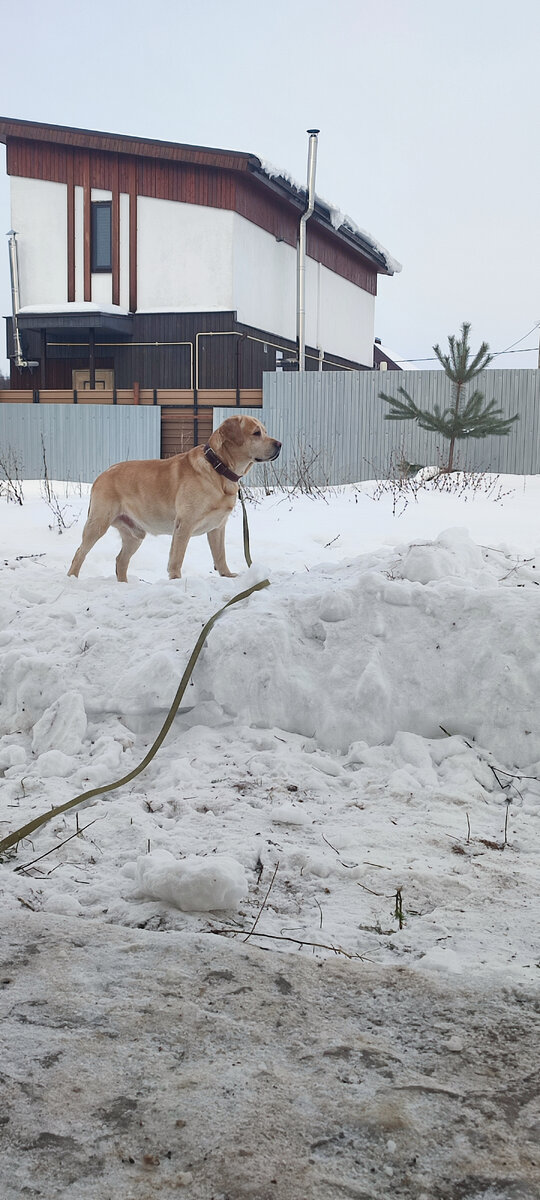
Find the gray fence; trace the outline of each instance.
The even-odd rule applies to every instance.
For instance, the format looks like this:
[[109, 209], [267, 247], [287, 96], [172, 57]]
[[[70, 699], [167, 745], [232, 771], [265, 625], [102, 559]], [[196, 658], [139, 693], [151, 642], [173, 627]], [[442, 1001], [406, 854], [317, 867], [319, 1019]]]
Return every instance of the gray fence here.
[[[400, 385], [406, 387], [420, 407], [448, 407], [452, 401], [451, 386], [443, 371], [415, 372], [373, 372], [276, 373], [264, 375], [263, 409], [243, 410], [261, 418], [271, 434], [283, 442], [283, 452], [276, 466], [282, 481], [294, 483], [304, 468], [314, 483], [350, 483], [387, 475], [396, 470], [400, 460], [423, 465], [438, 464], [448, 450], [443, 438], [420, 430], [414, 421], [396, 422], [384, 420], [388, 407], [379, 397], [379, 390], [395, 396]], [[43, 473], [42, 436], [50, 478], [90, 482], [110, 464], [127, 459], [160, 457], [160, 405], [89, 405], [0, 403], [0, 458], [10, 448], [19, 460], [21, 476], [38, 479]], [[506, 417], [518, 412], [520, 417], [507, 437], [465, 441], [457, 443], [458, 467], [514, 474], [540, 474], [540, 370], [487, 370], [474, 383], [488, 400], [495, 399]], [[231, 414], [231, 408], [213, 410], [215, 426]], [[253, 484], [263, 482], [263, 471], [256, 467], [248, 477]]]
[[8, 403], [0, 405], [0, 478], [3, 474], [1, 465], [10, 454], [16, 457], [20, 478], [42, 478], [44, 473], [43, 452], [45, 448], [48, 475], [49, 479], [92, 482], [99, 473], [114, 463], [128, 459], [160, 458], [160, 408], [151, 406], [76, 405], [58, 404], [26, 404]]
[[[403, 385], [421, 408], [448, 407], [452, 402], [452, 390], [443, 370], [404, 372], [364, 372], [280, 373], [264, 375], [262, 410], [248, 410], [263, 421], [271, 434], [283, 442], [283, 452], [276, 466], [283, 481], [294, 484], [304, 465], [309, 467], [313, 482], [319, 485], [349, 483], [386, 476], [397, 470], [400, 461], [424, 465], [438, 464], [447, 455], [448, 443], [440, 436], [420, 430], [414, 421], [398, 422], [384, 420], [388, 406], [379, 396], [380, 390], [394, 397]], [[473, 383], [490, 400], [494, 398], [505, 416], [520, 415], [508, 436], [457, 442], [457, 466], [463, 469], [490, 470], [497, 473], [530, 474], [540, 473], [540, 370], [486, 370]], [[249, 475], [250, 484], [262, 483], [265, 473], [257, 467]], [[231, 411], [216, 409], [214, 419], [217, 426]]]

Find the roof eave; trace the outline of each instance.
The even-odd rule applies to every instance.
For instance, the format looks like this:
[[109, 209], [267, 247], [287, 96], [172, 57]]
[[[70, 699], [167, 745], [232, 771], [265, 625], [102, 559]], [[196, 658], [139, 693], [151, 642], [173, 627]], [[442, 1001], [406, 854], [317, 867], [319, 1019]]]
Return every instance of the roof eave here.
[[[313, 217], [317, 222], [330, 236], [343, 244], [348, 250], [353, 249], [365, 259], [381, 274], [392, 276], [394, 272], [383, 254], [368, 240], [343, 225], [337, 229], [331, 221], [329, 208], [317, 198], [315, 202]], [[248, 168], [258, 181], [278, 195], [286, 202], [293, 203], [298, 210], [299, 216], [306, 209], [306, 193], [299, 190], [283, 178], [273, 178], [266, 174], [263, 168], [259, 165]]]
[[19, 138], [34, 141], [52, 142], [60, 145], [154, 158], [167, 158], [174, 161], [203, 165], [211, 164], [225, 169], [245, 171], [260, 166], [260, 160], [252, 153], [135, 137], [131, 135], [120, 135], [103, 132], [0, 117], [0, 141], [6, 143], [9, 138]]

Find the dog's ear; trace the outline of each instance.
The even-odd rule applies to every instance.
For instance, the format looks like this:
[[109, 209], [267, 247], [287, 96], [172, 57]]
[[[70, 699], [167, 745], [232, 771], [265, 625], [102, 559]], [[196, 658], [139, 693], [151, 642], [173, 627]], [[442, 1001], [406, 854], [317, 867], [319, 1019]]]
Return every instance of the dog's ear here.
[[244, 438], [244, 433], [242, 425], [242, 418], [236, 417], [230, 417], [223, 422], [219, 428], [219, 432], [221, 436], [222, 442], [231, 442], [238, 446], [242, 445]]

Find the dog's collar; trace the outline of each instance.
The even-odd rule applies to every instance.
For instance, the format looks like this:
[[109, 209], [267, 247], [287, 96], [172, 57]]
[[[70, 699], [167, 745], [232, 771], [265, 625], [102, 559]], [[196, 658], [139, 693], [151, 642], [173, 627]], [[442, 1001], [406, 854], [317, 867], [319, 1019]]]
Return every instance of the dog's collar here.
[[203, 452], [207, 460], [217, 473], [224, 476], [233, 482], [237, 483], [241, 477], [233, 472], [217, 455], [213, 450], [208, 443], [203, 448]]

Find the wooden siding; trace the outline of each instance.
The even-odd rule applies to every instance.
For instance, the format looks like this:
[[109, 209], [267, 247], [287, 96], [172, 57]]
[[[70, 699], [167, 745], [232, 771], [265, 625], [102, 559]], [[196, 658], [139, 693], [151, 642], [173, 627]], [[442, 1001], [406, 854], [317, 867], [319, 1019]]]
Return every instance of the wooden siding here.
[[[133, 340], [114, 341], [100, 331], [96, 331], [95, 370], [113, 370], [116, 389], [131, 388], [136, 381], [142, 388], [189, 389], [197, 381], [200, 389], [235, 388], [261, 388], [264, 373], [276, 371], [276, 356], [279, 349], [285, 357], [284, 372], [296, 371], [296, 344], [274, 334], [236, 322], [234, 312], [197, 314], [136, 314], [133, 319]], [[89, 369], [89, 352], [87, 331], [71, 333], [47, 333], [45, 370], [31, 382], [48, 388], [71, 389], [73, 370]], [[23, 332], [24, 351], [29, 360], [42, 360], [42, 339], [39, 332]], [[323, 362], [323, 370], [369, 370], [366, 365], [329, 355]], [[14, 390], [28, 388], [28, 373], [20, 371], [11, 363], [11, 386]], [[308, 345], [306, 369], [310, 372], [320, 370], [317, 351]], [[8, 344], [11, 337], [11, 322], [8, 318]]]
[[195, 409], [170, 408], [161, 410], [161, 458], [166, 458], [173, 455], [186, 452], [195, 445], [205, 444], [213, 431], [213, 408]]
[[155, 389], [138, 387], [122, 389], [100, 389], [93, 391], [89, 389], [82, 390], [50, 388], [44, 389], [0, 389], [0, 404], [26, 403], [45, 404], [49, 403], [115, 405], [127, 404], [137, 406], [146, 406], [184, 408], [196, 411], [198, 407], [212, 409], [217, 406], [231, 408], [247, 408], [260, 407], [262, 403], [262, 389], [253, 388], [241, 389], [239, 395], [235, 389], [202, 389], [195, 393], [193, 389]]
[[142, 139], [137, 137], [33, 122], [0, 118], [0, 140], [7, 142], [12, 138], [74, 148], [81, 147], [86, 150], [117, 153], [135, 154], [139, 157], [145, 157], [214, 166], [224, 169], [246, 170], [251, 166], [260, 166], [260, 160], [254, 155], [244, 152], [160, 141], [153, 139]]
[[285, 198], [265, 189], [254, 176], [235, 177], [235, 210], [243, 217], [274, 235], [277, 240], [285, 242], [291, 246], [296, 247], [298, 236], [299, 220], [302, 210], [302, 205], [293, 207]]
[[75, 194], [73, 174], [73, 158], [67, 164], [67, 287], [67, 299], [69, 303], [74, 302], [76, 293], [75, 277], [76, 273], [75, 268]]
[[[132, 388], [135, 382], [142, 388], [189, 389], [197, 381], [199, 389], [238, 388], [261, 388], [264, 373], [276, 371], [277, 352], [281, 351], [285, 359], [284, 372], [296, 371], [296, 344], [273, 333], [238, 323], [234, 312], [196, 313], [135, 314], [132, 320], [132, 338], [119, 341], [97, 329], [95, 336], [95, 370], [114, 370], [114, 382], [117, 389]], [[47, 331], [45, 368], [32, 383], [50, 388], [67, 389], [72, 388], [72, 371], [89, 368], [88, 331], [54, 333]], [[42, 361], [43, 349], [40, 332], [23, 331], [23, 350], [29, 360]], [[369, 370], [369, 366], [329, 354], [323, 363], [323, 370]], [[20, 371], [11, 363], [11, 388], [28, 388], [28, 373]], [[308, 345], [306, 365], [308, 372], [320, 370], [317, 350]], [[11, 352], [11, 320], [8, 319], [8, 344]]]

